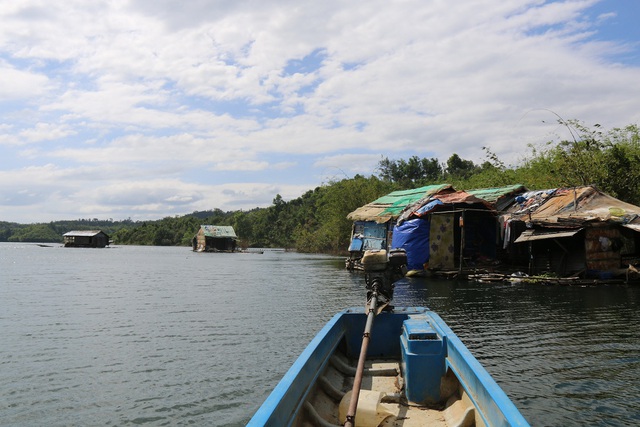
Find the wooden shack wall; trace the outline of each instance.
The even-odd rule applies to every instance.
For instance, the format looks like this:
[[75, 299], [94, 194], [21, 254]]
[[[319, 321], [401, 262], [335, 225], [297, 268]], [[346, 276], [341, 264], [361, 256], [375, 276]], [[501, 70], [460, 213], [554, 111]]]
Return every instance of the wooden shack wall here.
[[606, 226], [594, 226], [587, 229], [585, 235], [586, 265], [587, 269], [594, 272], [611, 271], [621, 268], [621, 251], [623, 244], [622, 236], [618, 227]]
[[92, 246], [100, 248], [107, 246], [109, 244], [108, 239], [108, 235], [107, 237], [104, 233], [100, 233], [96, 235], [93, 238]]
[[231, 238], [227, 237], [206, 237], [206, 250], [222, 251], [226, 251], [233, 252], [236, 248], [235, 240]]

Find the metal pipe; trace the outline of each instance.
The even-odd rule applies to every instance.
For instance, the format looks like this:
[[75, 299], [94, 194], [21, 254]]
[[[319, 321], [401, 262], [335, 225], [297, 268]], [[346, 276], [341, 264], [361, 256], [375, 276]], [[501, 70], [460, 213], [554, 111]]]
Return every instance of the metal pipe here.
[[464, 258], [465, 234], [465, 229], [464, 225], [465, 215], [465, 210], [462, 210], [461, 214], [459, 218], [460, 238], [460, 245], [459, 264], [459, 268], [458, 272], [462, 274]]
[[377, 286], [374, 284], [373, 294], [370, 300], [369, 309], [359, 358], [353, 385], [351, 399], [344, 426], [347, 427], [355, 427], [355, 419], [364, 369], [367, 351], [374, 319], [376, 313], [377, 299], [378, 295]]

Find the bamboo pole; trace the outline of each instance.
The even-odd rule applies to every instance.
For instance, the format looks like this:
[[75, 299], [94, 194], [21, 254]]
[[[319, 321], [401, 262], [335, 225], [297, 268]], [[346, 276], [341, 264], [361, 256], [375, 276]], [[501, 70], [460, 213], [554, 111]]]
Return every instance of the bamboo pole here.
[[369, 303], [369, 309], [366, 322], [361, 349], [353, 385], [351, 399], [344, 426], [347, 427], [355, 427], [355, 419], [361, 386], [364, 371], [364, 367], [374, 318], [376, 313], [377, 299], [378, 293], [376, 288], [375, 288]]

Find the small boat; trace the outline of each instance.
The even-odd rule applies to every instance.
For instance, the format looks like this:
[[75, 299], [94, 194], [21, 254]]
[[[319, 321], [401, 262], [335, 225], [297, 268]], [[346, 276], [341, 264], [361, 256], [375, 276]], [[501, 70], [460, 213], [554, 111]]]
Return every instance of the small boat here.
[[[377, 316], [372, 330], [355, 419], [355, 426], [525, 426], [529, 425], [509, 398], [453, 332], [436, 313], [421, 307], [405, 307], [382, 312]], [[356, 362], [359, 357], [367, 315], [364, 308], [349, 308], [335, 315], [314, 338], [249, 422], [249, 426], [339, 426], [344, 424], [356, 374]]]
[[366, 427], [389, 426], [528, 426], [528, 423], [504, 392], [454, 333], [436, 313], [424, 307], [391, 307], [392, 287], [389, 282], [392, 275], [387, 271], [377, 275], [371, 273], [366, 278], [368, 293], [367, 306], [346, 309], [336, 314], [313, 339], [251, 419], [248, 426], [317, 426], [326, 427], [349, 426]]

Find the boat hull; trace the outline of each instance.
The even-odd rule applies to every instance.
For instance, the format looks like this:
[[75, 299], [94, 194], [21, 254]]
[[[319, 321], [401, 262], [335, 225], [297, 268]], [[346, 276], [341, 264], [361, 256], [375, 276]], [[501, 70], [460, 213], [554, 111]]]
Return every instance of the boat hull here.
[[[383, 312], [375, 317], [367, 352], [368, 371], [363, 390], [364, 399], [374, 396], [381, 398], [372, 404], [389, 415], [382, 418], [389, 425], [420, 425], [419, 420], [431, 417], [438, 421], [435, 425], [528, 426], [527, 422], [502, 390], [453, 332], [436, 313], [421, 307], [406, 307]], [[313, 339], [251, 419], [249, 426], [284, 426], [310, 424], [321, 425], [340, 425], [345, 421], [340, 419], [339, 408], [352, 383], [348, 371], [358, 357], [361, 349], [367, 314], [363, 308], [350, 308], [335, 315]], [[357, 412], [355, 425], [361, 425], [367, 415]], [[364, 408], [373, 402], [363, 402], [362, 395], [357, 406]], [[394, 402], [387, 404], [379, 400], [391, 397]], [[375, 425], [386, 425], [371, 421]]]

